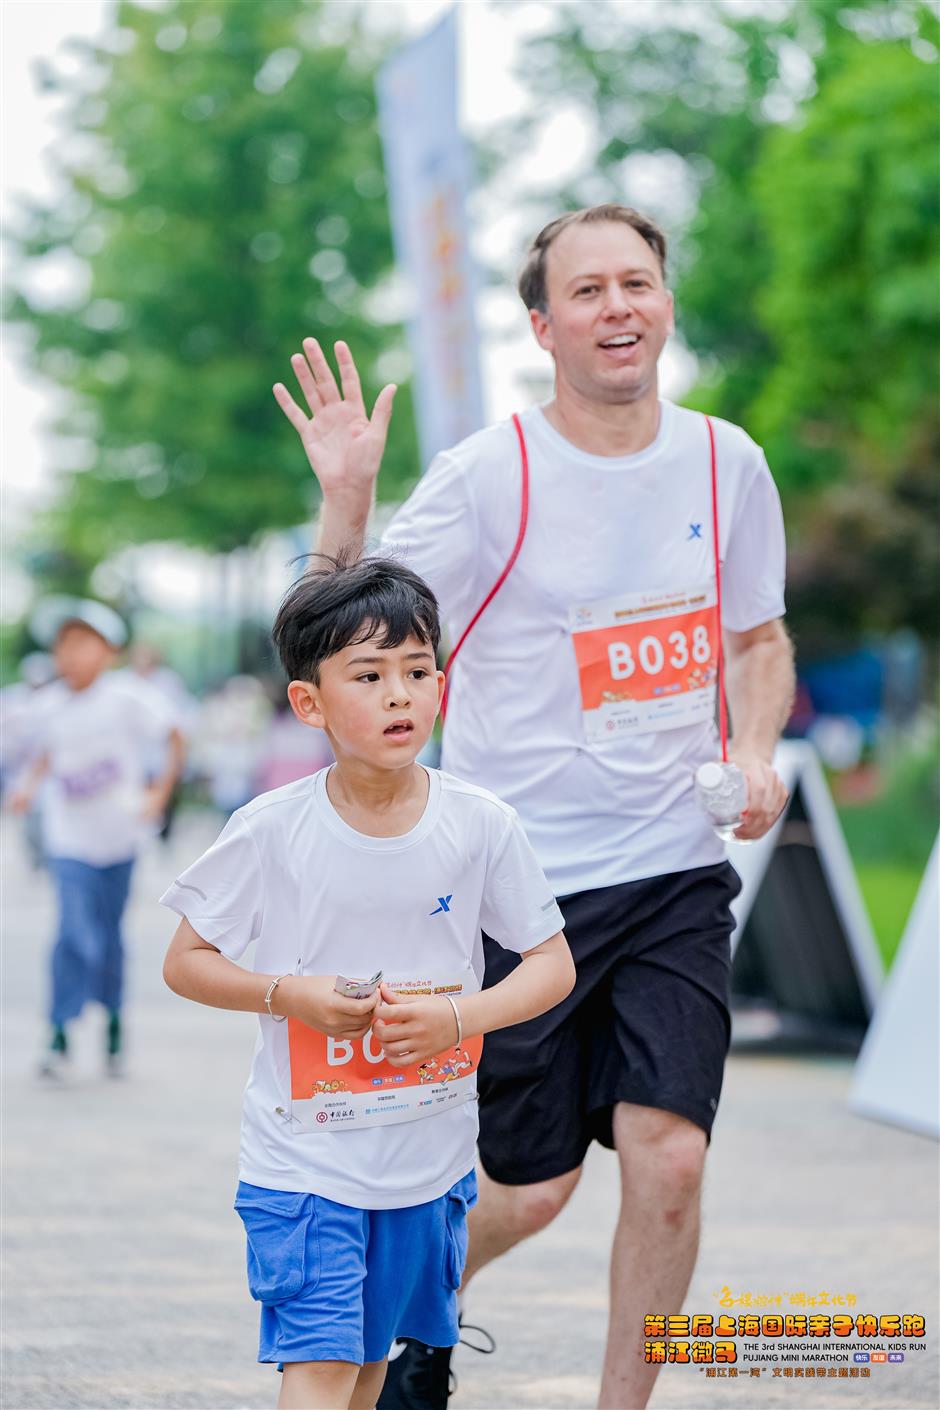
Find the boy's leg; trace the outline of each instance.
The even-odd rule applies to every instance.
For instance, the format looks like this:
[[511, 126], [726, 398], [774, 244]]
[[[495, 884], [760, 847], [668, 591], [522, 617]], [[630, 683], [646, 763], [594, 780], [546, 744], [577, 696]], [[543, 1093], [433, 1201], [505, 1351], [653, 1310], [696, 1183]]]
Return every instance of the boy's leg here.
[[296, 1362], [284, 1364], [282, 1382], [277, 1410], [348, 1410], [361, 1368], [353, 1363], [334, 1361], [320, 1362]]
[[95, 869], [76, 859], [50, 858], [50, 867], [56, 888], [58, 908], [58, 930], [51, 957], [51, 994], [50, 1017], [54, 1027], [61, 1027], [79, 1015], [90, 995], [96, 957], [95, 935], [97, 927], [96, 920]]
[[120, 1011], [123, 999], [124, 955], [122, 920], [128, 897], [134, 862], [129, 861], [99, 869], [97, 895], [99, 924], [101, 928], [100, 962], [96, 977], [95, 997], [114, 1015]]
[[349, 1402], [348, 1410], [374, 1410], [385, 1379], [388, 1366], [387, 1357], [379, 1362], [367, 1363], [361, 1367], [352, 1396]]

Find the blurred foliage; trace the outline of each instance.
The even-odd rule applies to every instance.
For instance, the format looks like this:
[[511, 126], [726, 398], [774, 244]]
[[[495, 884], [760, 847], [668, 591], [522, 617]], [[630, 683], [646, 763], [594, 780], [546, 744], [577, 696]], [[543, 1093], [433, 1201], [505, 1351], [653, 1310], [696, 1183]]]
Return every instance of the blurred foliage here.
[[937, 767], [940, 738], [935, 729], [932, 736], [907, 747], [888, 768], [883, 786], [876, 797], [863, 803], [842, 805], [838, 810], [842, 826], [857, 872], [859, 882], [886, 965], [893, 960], [924, 874], [937, 830], [937, 819], [940, 812], [940, 784]]
[[859, 863], [888, 862], [906, 865], [923, 871], [937, 831], [937, 819], [940, 814], [940, 782], [938, 778], [937, 763], [940, 740], [935, 730], [933, 737], [907, 749], [887, 770], [885, 781], [876, 798], [864, 803], [840, 807], [840, 816], [852, 855]]
[[[937, 534], [936, 466], [940, 449], [937, 348], [940, 319], [937, 242], [940, 201], [937, 161], [940, 23], [924, 0], [786, 0], [747, 13], [716, 0], [706, 5], [659, 4], [653, 29], [644, 8], [607, 3], [559, 6], [557, 30], [528, 44], [522, 65], [527, 79], [546, 98], [563, 92], [595, 125], [596, 148], [582, 175], [560, 194], [570, 207], [612, 199], [645, 206], [676, 234], [672, 261], [681, 335], [700, 360], [700, 381], [686, 402], [743, 424], [765, 447], [787, 511], [792, 557], [789, 617], [812, 653], [826, 653], [868, 632], [908, 623], [936, 642]], [[659, 199], [647, 199], [651, 157], [657, 159], [662, 177]]]
[[899, 947], [907, 921], [923, 880], [924, 868], [902, 863], [866, 861], [856, 865], [856, 874], [886, 972], [890, 969]]
[[[288, 359], [305, 334], [349, 340], [360, 366], [368, 406], [387, 377], [377, 366], [381, 355], [404, 347], [400, 328], [383, 320], [393, 259], [372, 85], [380, 55], [352, 11], [303, 0], [242, 4], [213, 0], [141, 8], [121, 0], [104, 48], [78, 43], [77, 77], [46, 71], [44, 85], [65, 97], [61, 173], [66, 195], [54, 205], [24, 208], [14, 235], [7, 317], [28, 326], [33, 367], [72, 394], [58, 428], [88, 452], [42, 532], [56, 550], [37, 575], [73, 588], [92, 564], [127, 542], [168, 539], [229, 552], [265, 531], [311, 518], [316, 484], [270, 390], [274, 380], [293, 381]], [[382, 483], [382, 493], [396, 498], [419, 464], [408, 386], [401, 388]], [[63, 256], [84, 265], [87, 286], [75, 301], [51, 304], [35, 275]]]

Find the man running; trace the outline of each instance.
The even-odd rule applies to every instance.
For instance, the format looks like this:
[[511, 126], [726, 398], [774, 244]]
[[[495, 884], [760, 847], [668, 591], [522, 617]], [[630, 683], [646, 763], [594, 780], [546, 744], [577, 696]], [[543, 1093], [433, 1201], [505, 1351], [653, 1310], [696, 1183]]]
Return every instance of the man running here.
[[[741, 429], [663, 401], [658, 394], [657, 363], [673, 324], [673, 297], [665, 283], [666, 240], [654, 222], [628, 207], [605, 205], [556, 218], [534, 240], [519, 285], [536, 339], [556, 364], [553, 400], [475, 434], [435, 460], [383, 537], [434, 589], [457, 642], [519, 548], [507, 577], [465, 640], [452, 676], [442, 766], [492, 790], [516, 807], [560, 904], [579, 977], [572, 994], [550, 1014], [488, 1037], [480, 1078], [480, 1201], [472, 1217], [466, 1281], [480, 1268], [553, 1220], [571, 1196], [592, 1139], [618, 1152], [624, 1195], [612, 1249], [609, 1330], [599, 1401], [604, 1410], [642, 1410], [657, 1372], [643, 1360], [643, 1314], [680, 1311], [696, 1260], [702, 1174], [729, 1041], [730, 905], [740, 884], [692, 790], [695, 769], [719, 754], [715, 717], [719, 598], [732, 736], [728, 754], [746, 774], [749, 804], [739, 838], [756, 839], [767, 833], [788, 798], [771, 760], [794, 693], [792, 651], [782, 622], [785, 545], [779, 499], [762, 451]], [[349, 347], [336, 344], [341, 390], [314, 338], [291, 360], [311, 416], [278, 383], [274, 395], [300, 437], [323, 492], [320, 550], [360, 552], [395, 392], [384, 388], [369, 420]], [[409, 1346], [393, 1368], [380, 1406], [446, 1407], [449, 1353]], [[487, 941], [487, 983], [497, 983], [512, 963]]]

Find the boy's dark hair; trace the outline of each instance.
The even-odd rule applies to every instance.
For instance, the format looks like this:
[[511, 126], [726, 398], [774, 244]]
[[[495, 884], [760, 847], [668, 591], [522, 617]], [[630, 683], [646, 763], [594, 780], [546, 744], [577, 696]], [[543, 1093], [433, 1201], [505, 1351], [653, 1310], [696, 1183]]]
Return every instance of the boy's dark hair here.
[[412, 635], [436, 652], [440, 641], [439, 607], [433, 592], [417, 574], [391, 558], [367, 557], [354, 561], [314, 554], [324, 566], [311, 568], [289, 588], [282, 601], [271, 634], [287, 677], [319, 684], [320, 663], [350, 645], [374, 639], [379, 648], [397, 647]]
[[535, 308], [544, 313], [548, 312], [545, 270], [547, 250], [563, 231], [573, 225], [612, 222], [619, 222], [630, 226], [639, 233], [656, 255], [662, 274], [665, 280], [667, 246], [665, 234], [650, 217], [630, 207], [609, 203], [566, 213], [554, 219], [540, 231], [532, 243], [518, 282], [518, 291], [528, 310]]

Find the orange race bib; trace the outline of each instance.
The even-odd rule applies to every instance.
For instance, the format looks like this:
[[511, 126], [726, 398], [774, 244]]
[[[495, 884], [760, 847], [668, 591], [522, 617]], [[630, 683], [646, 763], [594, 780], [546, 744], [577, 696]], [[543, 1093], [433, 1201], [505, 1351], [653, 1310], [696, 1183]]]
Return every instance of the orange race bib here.
[[590, 744], [633, 734], [674, 728], [713, 720], [715, 715], [719, 628], [715, 582], [693, 588], [666, 592], [645, 592], [572, 607], [568, 615], [578, 668], [585, 735]]
[[[307, 1132], [360, 1128], [420, 1119], [476, 1097], [476, 1072], [483, 1046], [483, 1036], [465, 1039], [459, 1048], [451, 1047], [411, 1067], [395, 1067], [383, 1057], [381, 1047], [371, 1030], [360, 1040], [333, 1039], [290, 1017], [288, 1024], [291, 1084], [291, 1129]], [[455, 979], [385, 980], [396, 992], [416, 995], [449, 994], [455, 999], [480, 987], [472, 970]]]

